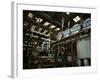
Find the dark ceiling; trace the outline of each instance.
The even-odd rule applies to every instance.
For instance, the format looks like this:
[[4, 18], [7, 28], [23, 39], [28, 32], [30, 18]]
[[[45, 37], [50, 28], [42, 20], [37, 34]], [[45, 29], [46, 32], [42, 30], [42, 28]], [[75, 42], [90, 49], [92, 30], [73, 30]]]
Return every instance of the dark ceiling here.
[[[73, 20], [73, 18], [77, 17], [75, 16], [80, 16], [82, 20], [83, 19], [84, 20], [91, 17], [90, 13], [72, 13], [71, 11], [69, 15], [66, 14], [66, 12], [56, 12], [42, 11], [30, 11], [24, 10], [23, 12], [25, 13], [23, 14], [27, 16], [29, 12], [32, 12], [35, 16], [44, 18], [46, 20], [44, 21], [49, 21], [59, 26], [60, 27], [61, 27], [62, 21], [62, 17], [64, 17], [64, 29], [66, 29], [68, 24], [69, 19], [71, 23], [70, 26], [71, 27], [75, 24], [76, 24]], [[25, 17], [25, 16], [24, 15], [24, 17]]]
[[[36, 28], [37, 32], [40, 26], [41, 27], [43, 28], [41, 32], [42, 33], [45, 29], [49, 31], [46, 33], [46, 34], [50, 32], [50, 28], [49, 27], [51, 25], [48, 25], [48, 27], [46, 27], [42, 25], [46, 22], [48, 22], [56, 26], [61, 29], [62, 23], [62, 18], [64, 18], [64, 26], [63, 30], [67, 29], [68, 27], [68, 21], [70, 21], [70, 23], [69, 27], [72, 27], [76, 24], [73, 20], [73, 17], [74, 19], [77, 15], [78, 16], [82, 19], [78, 22], [77, 23], [81, 23], [79, 22], [88, 18], [91, 18], [91, 14], [89, 13], [74, 13], [70, 12], [69, 16], [68, 14], [65, 13], [67, 12], [56, 12], [42, 11], [36, 11], [24, 10], [23, 13], [23, 25], [26, 21], [28, 23], [26, 24], [28, 25], [24, 26], [23, 30], [24, 28], [24, 33], [28, 33], [27, 32], [30, 34], [31, 33], [30, 29], [33, 24], [37, 26]], [[44, 19], [43, 20], [41, 23], [37, 23], [35, 20], [35, 17], [40, 18]], [[57, 31], [53, 30], [56, 28], [52, 29], [51, 28], [51, 32], [56, 33], [52, 35], [53, 37], [56, 36]], [[33, 15], [33, 18], [29, 18], [28, 15], [30, 13], [34, 14]], [[38, 36], [40, 36], [38, 35], [42, 36], [44, 35], [37, 34]], [[36, 33], [34, 33], [35, 35], [36, 35]], [[46, 38], [45, 35], [44, 37]]]

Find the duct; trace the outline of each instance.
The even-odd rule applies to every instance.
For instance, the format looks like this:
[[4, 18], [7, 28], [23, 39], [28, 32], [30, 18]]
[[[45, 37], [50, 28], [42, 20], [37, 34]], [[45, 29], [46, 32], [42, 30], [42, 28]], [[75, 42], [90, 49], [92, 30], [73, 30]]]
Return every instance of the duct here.
[[70, 28], [71, 34], [75, 34], [79, 32], [81, 27], [80, 26], [79, 24], [75, 24], [71, 29]]
[[83, 25], [83, 30], [86, 30], [91, 28], [91, 19], [89, 18], [85, 20], [82, 25]]
[[36, 31], [32, 32], [35, 33], [48, 37], [48, 35], [46, 35], [40, 32]]

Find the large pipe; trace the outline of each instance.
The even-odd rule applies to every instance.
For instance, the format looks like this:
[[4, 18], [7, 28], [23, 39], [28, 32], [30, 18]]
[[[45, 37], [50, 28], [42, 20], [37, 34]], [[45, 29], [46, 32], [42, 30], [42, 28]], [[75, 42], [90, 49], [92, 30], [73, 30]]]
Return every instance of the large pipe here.
[[64, 24], [64, 16], [62, 19], [62, 30], [63, 32]]

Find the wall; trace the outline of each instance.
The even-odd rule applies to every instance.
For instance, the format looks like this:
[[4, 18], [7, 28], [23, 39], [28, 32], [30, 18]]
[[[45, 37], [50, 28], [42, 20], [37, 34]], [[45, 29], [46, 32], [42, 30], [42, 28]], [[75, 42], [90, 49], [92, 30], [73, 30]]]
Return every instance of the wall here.
[[90, 39], [88, 36], [87, 38], [79, 39], [77, 42], [77, 52], [78, 58], [91, 58], [91, 52]]
[[[1, 0], [0, 3], [0, 80], [14, 80], [10, 78], [10, 71], [11, 69], [10, 70], [11, 65], [10, 67], [11, 61], [10, 62], [11, 58], [11, 9], [10, 5], [11, 7], [11, 1], [13, 0]], [[97, 26], [93, 26], [97, 28], [93, 28], [94, 31], [92, 35], [93, 35], [92, 39], [95, 40], [91, 42], [93, 42], [92, 47], [93, 48], [95, 49], [95, 53], [93, 54], [97, 54], [98, 58], [97, 60], [98, 65], [97, 72], [95, 73], [87, 73], [79, 74], [75, 74], [69, 75], [71, 74], [60, 76], [56, 76], [49, 78], [48, 77], [42, 78], [30, 79], [32, 78], [26, 79], [28, 78], [24, 79], [14, 79], [17, 80], [100, 80], [100, 57], [99, 59], [100, 55], [100, 22], [97, 23]], [[67, 5], [76, 5], [85, 6], [90, 7], [88, 6], [93, 6], [97, 8], [97, 16], [98, 21], [100, 21], [100, 15], [99, 16], [98, 14], [100, 14], [100, 4], [100, 0], [28, 0], [30, 1], [35, 4], [35, 3], [40, 4], [52, 4]], [[27, 0], [22, 0], [25, 1]]]

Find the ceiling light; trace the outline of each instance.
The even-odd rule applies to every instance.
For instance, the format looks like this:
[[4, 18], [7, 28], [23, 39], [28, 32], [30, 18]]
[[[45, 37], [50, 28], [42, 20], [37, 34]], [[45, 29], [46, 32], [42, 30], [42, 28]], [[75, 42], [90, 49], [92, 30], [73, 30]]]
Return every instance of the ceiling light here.
[[66, 12], [67, 15], [71, 14], [69, 13], [71, 12]]
[[35, 19], [38, 19], [36, 16]]
[[37, 27], [34, 25], [32, 25], [31, 30], [31, 32], [34, 32], [34, 29]]
[[56, 27], [57, 26], [51, 25], [50, 27], [51, 29]]
[[33, 14], [29, 12], [28, 17], [33, 18]]
[[37, 44], [37, 42], [34, 42], [34, 44]]
[[42, 25], [47, 26], [51, 23], [47, 22], [46, 22]]
[[78, 17], [77, 15], [73, 20], [76, 22], [78, 22], [80, 19], [79, 15]]
[[61, 29], [59, 28], [54, 29], [57, 31]]
[[40, 18], [36, 18], [36, 22], [40, 23], [41, 22], [44, 20]]

